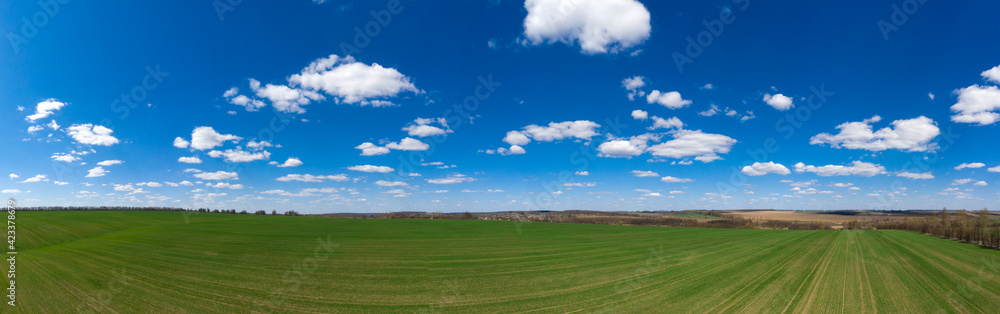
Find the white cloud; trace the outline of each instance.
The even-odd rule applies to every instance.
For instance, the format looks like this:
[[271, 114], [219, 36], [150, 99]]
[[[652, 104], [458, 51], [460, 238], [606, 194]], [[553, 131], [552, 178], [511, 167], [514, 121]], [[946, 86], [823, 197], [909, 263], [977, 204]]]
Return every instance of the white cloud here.
[[975, 180], [974, 179], [968, 178], [964, 179], [959, 179], [953, 180], [952, 185], [963, 185], [971, 182]]
[[725, 135], [705, 133], [699, 130], [676, 130], [669, 132], [675, 139], [652, 146], [647, 149], [655, 156], [680, 159], [688, 157], [692, 157], [696, 160], [707, 163], [715, 160], [722, 159], [718, 154], [727, 154], [731, 149], [731, 147], [738, 141]]
[[988, 183], [984, 181], [979, 181], [973, 184], [976, 186], [988, 186]]
[[173, 142], [173, 146], [179, 148], [185, 148], [189, 147], [190, 143], [181, 137], [176, 137]]
[[43, 174], [40, 174], [33, 177], [32, 177], [20, 182], [21, 183], [31, 183], [44, 181], [48, 181], [47, 176]]
[[631, 116], [635, 119], [640, 120], [644, 120], [648, 118], [648, 112], [641, 110], [632, 110]]
[[290, 157], [283, 163], [276, 166], [279, 167], [296, 167], [301, 165], [304, 163], [299, 159], [294, 157]]
[[120, 160], [107, 160], [96, 163], [99, 166], [110, 166], [124, 163], [124, 161]]
[[475, 181], [475, 179], [461, 174], [454, 174], [444, 178], [434, 179], [426, 179], [427, 183], [438, 184], [454, 184], [459, 183], [470, 182]]
[[568, 183], [564, 183], [563, 186], [566, 187], [593, 187], [597, 185], [597, 183], [595, 182], [572, 182]]
[[772, 162], [761, 163], [756, 161], [753, 165], [742, 167], [742, 173], [751, 176], [762, 176], [769, 173], [773, 173], [783, 175], [787, 175], [791, 173], [789, 169], [783, 165]]
[[[644, 76], [632, 76], [634, 77], [627, 78], [622, 81], [622, 84], [629, 92], [627, 96], [630, 100], [634, 100], [636, 96], [641, 97], [645, 95], [645, 91], [639, 90], [646, 85]], [[633, 111], [633, 116], [635, 116], [635, 111]]]
[[254, 91], [257, 97], [265, 98], [270, 101], [275, 110], [283, 112], [303, 114], [306, 110], [301, 107], [308, 104], [312, 101], [325, 99], [323, 96], [314, 91], [308, 91], [283, 85], [279, 85], [267, 84], [262, 87], [260, 82], [251, 78], [249, 81], [251, 89]]
[[363, 165], [357, 165], [346, 168], [349, 170], [374, 173], [374, 172], [383, 173], [387, 173], [395, 171], [393, 168], [385, 166]]
[[630, 172], [636, 177], [660, 177], [658, 176], [660, 175], [655, 172], [651, 171], [648, 171], [634, 170]]
[[[580, 120], [576, 121], [567, 121], [558, 123], [552, 122], [547, 126], [530, 125], [523, 128], [522, 133], [537, 141], [548, 142], [572, 137], [585, 140], [597, 135], [596, 129], [600, 127], [600, 125], [591, 121], [585, 120]], [[521, 145], [523, 144], [510, 143], [514, 145]]]
[[60, 126], [55, 120], [51, 120], [51, 122], [45, 125], [48, 127], [53, 130], [59, 130]]
[[763, 101], [774, 108], [780, 111], [784, 111], [790, 109], [794, 107], [793, 100], [789, 97], [782, 94], [777, 94], [773, 95], [769, 94], [765, 94], [763, 97]]
[[[205, 150], [220, 146], [226, 141], [231, 141], [235, 143], [243, 138], [229, 134], [221, 134], [217, 132], [211, 127], [205, 126], [194, 128], [190, 143], [191, 148], [199, 150]], [[175, 138], [175, 147], [178, 141]]]
[[45, 118], [51, 115], [56, 111], [59, 110], [66, 105], [66, 104], [55, 99], [47, 99], [47, 100], [40, 102], [36, 105], [35, 113], [26, 117], [26, 121], [34, 122], [40, 119]]
[[429, 149], [429, 145], [418, 140], [410, 137], [406, 137], [399, 142], [391, 142], [384, 147], [391, 149], [397, 150], [414, 151], [423, 151]]
[[[704, 116], [710, 117], [720, 112], [719, 106], [712, 104], [708, 110], [700, 112], [697, 114]], [[734, 115], [737, 112], [733, 111]]]
[[65, 162], [72, 162], [82, 159], [72, 154], [61, 154], [57, 153], [51, 156], [53, 160]]
[[162, 187], [163, 185], [157, 182], [143, 182], [141, 183], [137, 183], [138, 186], [157, 187]]
[[603, 143], [598, 146], [599, 156], [602, 157], [631, 157], [641, 155], [644, 151], [646, 147], [646, 139], [634, 138], [627, 140], [621, 139], [608, 141]]
[[322, 175], [316, 176], [309, 174], [290, 174], [283, 177], [277, 178], [276, 180], [284, 182], [292, 181], [313, 182], [323, 182], [323, 180], [327, 180], [341, 182], [349, 180], [348, 176], [343, 174], [331, 175]]
[[386, 187], [408, 186], [408, 184], [404, 182], [396, 181], [392, 182], [383, 180], [379, 180], [375, 182], [376, 185]]
[[112, 130], [100, 125], [84, 124], [73, 125], [68, 128], [68, 134], [77, 142], [82, 144], [108, 146], [119, 143], [118, 139], [111, 135]]
[[861, 149], [877, 152], [890, 149], [894, 149], [911, 152], [933, 151], [936, 146], [930, 142], [941, 133], [935, 122], [929, 118], [922, 116], [912, 119], [896, 120], [888, 127], [873, 131], [872, 123], [878, 122], [882, 119], [878, 115], [860, 122], [847, 122], [835, 127], [840, 130], [840, 134], [832, 135], [825, 132], [812, 137], [809, 144], [828, 144], [834, 148]]
[[669, 129], [674, 128], [678, 129], [682, 129], [684, 124], [680, 119], [676, 117], [672, 117], [668, 119], [664, 119], [653, 115], [652, 119], [655, 123], [648, 129], [652, 130], [660, 128]]
[[317, 59], [299, 73], [290, 76], [288, 80], [292, 86], [315, 92], [321, 91], [336, 98], [337, 103], [356, 104], [375, 106], [393, 106], [394, 104], [383, 99], [389, 97], [395, 97], [398, 93], [409, 92], [419, 94], [424, 92], [415, 87], [410, 78], [402, 74], [394, 68], [386, 68], [376, 63], [368, 65], [356, 61], [350, 56], [342, 58], [336, 55], [331, 55], [326, 58]]
[[961, 170], [965, 168], [981, 168], [985, 166], [985, 164], [983, 163], [976, 162], [972, 163], [963, 163], [953, 169], [957, 170]]
[[896, 174], [897, 177], [901, 177], [911, 179], [917, 180], [920, 179], [933, 179], [934, 177], [932, 173], [931, 172], [921, 173], [912, 173], [904, 171]]
[[184, 163], [194, 164], [198, 164], [202, 163], [202, 160], [197, 156], [193, 156], [189, 157], [180, 157], [178, 160], [179, 162]]
[[208, 153], [209, 156], [215, 158], [224, 158], [225, 161], [230, 162], [249, 162], [259, 160], [264, 160], [269, 159], [270, 155], [269, 151], [248, 152], [241, 149], [230, 149], [223, 151], [213, 150]]
[[33, 126], [29, 126], [29, 127], [27, 130], [28, 133], [34, 133], [38, 131], [40, 131], [44, 129], [45, 128], [39, 125], [31, 125]]
[[100, 177], [104, 176], [111, 171], [106, 171], [103, 167], [99, 166], [88, 170], [88, 174], [84, 177]]
[[524, 21], [524, 44], [538, 45], [559, 42], [569, 45], [579, 44], [581, 51], [586, 54], [617, 53], [640, 44], [649, 38], [651, 29], [649, 11], [638, 1], [630, 0], [578, 1], [546, 0], [527, 0], [524, 5], [528, 13]]
[[693, 101], [683, 99], [680, 93], [675, 91], [665, 92], [661, 92], [658, 90], [654, 90], [646, 96], [649, 104], [657, 103], [670, 109], [677, 109], [685, 107], [691, 104]]
[[932, 93], [928, 93], [928, 96], [930, 100], [934, 100], [935, 99], [935, 95]]
[[992, 68], [981, 73], [981, 76], [985, 79], [989, 81], [991, 81], [995, 83], [1000, 84], [1000, 66], [996, 66]]
[[518, 131], [509, 131], [504, 138], [503, 141], [509, 144], [514, 145], [525, 145], [530, 143], [530, 140], [525, 134]]
[[5, 189], [1, 191], [0, 192], [0, 193], [7, 194], [18, 194], [23, 192], [17, 189]]
[[957, 114], [951, 117], [952, 122], [967, 123], [978, 123], [978, 125], [989, 125], [1000, 121], [1000, 103], [1000, 89], [996, 86], [987, 86], [974, 85], [954, 91], [958, 94], [958, 102], [949, 109]]
[[390, 149], [383, 147], [378, 146], [370, 142], [366, 142], [359, 145], [354, 148], [357, 149], [362, 150], [361, 156], [372, 156], [388, 154], [390, 151]]
[[247, 96], [238, 94], [239, 89], [237, 87], [233, 87], [226, 91], [223, 95], [227, 100], [231, 104], [240, 106], [244, 107], [246, 111], [250, 112], [257, 111], [266, 105], [264, 102], [257, 99], [252, 99]]
[[[407, 131], [409, 136], [425, 137], [441, 135], [445, 135], [453, 132], [448, 126], [444, 118], [429, 119], [417, 118], [414, 122], [402, 128], [403, 131]], [[431, 126], [435, 123], [440, 126]]]
[[579, 171], [575, 172], [575, 175], [584, 176], [588, 176], [589, 174], [589, 172], [587, 171]]
[[207, 172], [197, 173], [192, 176], [204, 180], [214, 180], [218, 181], [225, 180], [239, 180], [237, 172], [216, 171], [218, 172]]
[[13, 173], [12, 172], [9, 176], [11, 180], [12, 180], [19, 177], [19, 176]]
[[213, 185], [212, 184], [208, 184], [208, 186], [213, 188], [220, 189], [224, 188], [233, 189], [243, 189], [245, 186], [241, 184], [233, 184], [222, 182]]
[[666, 176], [661, 178], [662, 183], [663, 182], [670, 183], [679, 183], [690, 182], [694, 181], [693, 179], [685, 178], [678, 178], [670, 176]]
[[794, 165], [795, 171], [799, 173], [807, 172], [811, 172], [821, 176], [838, 176], [855, 175], [869, 177], [886, 173], [883, 166], [876, 164], [858, 161], [854, 161], [850, 166], [836, 165], [817, 166], [807, 165], [801, 162]]
[[519, 155], [524, 154], [527, 152], [521, 146], [517, 145], [512, 145], [509, 149], [501, 147], [497, 149], [497, 153], [501, 155]]
[[992, 167], [987, 169], [987, 171], [992, 172], [1000, 172], [1000, 166], [995, 166], [997, 167]]

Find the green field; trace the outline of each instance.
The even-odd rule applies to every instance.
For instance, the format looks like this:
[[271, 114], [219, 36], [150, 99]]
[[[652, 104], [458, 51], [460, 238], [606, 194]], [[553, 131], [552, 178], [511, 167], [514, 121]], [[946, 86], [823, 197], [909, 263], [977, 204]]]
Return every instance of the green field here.
[[1000, 252], [904, 231], [801, 231], [673, 228], [458, 220], [374, 220], [216, 214], [184, 214], [177, 212], [19, 212], [18, 311], [36, 313], [77, 311], [96, 312], [384, 312], [388, 311], [451, 312], [596, 312], [995, 312], [1000, 306]]

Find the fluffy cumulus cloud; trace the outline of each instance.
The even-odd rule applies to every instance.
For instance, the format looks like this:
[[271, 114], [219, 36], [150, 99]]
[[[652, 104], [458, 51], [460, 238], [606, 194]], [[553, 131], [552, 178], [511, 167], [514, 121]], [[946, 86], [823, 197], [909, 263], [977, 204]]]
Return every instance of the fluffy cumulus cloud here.
[[208, 153], [209, 156], [215, 158], [223, 158], [227, 162], [249, 162], [259, 160], [264, 160], [269, 159], [270, 153], [266, 151], [249, 152], [238, 148], [236, 149], [228, 149], [223, 151], [213, 150]]
[[664, 119], [653, 115], [652, 119], [655, 123], [648, 129], [653, 130], [661, 128], [666, 129], [679, 129], [683, 128], [683, 123], [680, 119], [676, 117], [672, 117], [668, 119]]
[[641, 110], [633, 110], [631, 114], [632, 117], [637, 120], [644, 120], [648, 118], [648, 112]]
[[299, 73], [292, 75], [288, 79], [292, 86], [299, 87], [308, 91], [321, 91], [330, 96], [334, 97], [338, 103], [357, 104], [375, 106], [393, 106], [385, 98], [394, 97], [403, 92], [408, 92], [419, 94], [423, 92], [415, 87], [410, 78], [404, 75], [394, 68], [386, 68], [376, 63], [368, 64], [357, 62], [351, 56], [343, 57], [331, 55], [326, 58], [317, 59]]
[[766, 174], [771, 173], [783, 175], [787, 175], [791, 173], [789, 169], [783, 165], [772, 162], [760, 163], [762, 162], [755, 162], [754, 164], [747, 166], [743, 167], [741, 172], [749, 176], [762, 176]]
[[[32, 183], [36, 182], [49, 181], [49, 179], [47, 179], [47, 175], [41, 174], [40, 174], [33, 177], [23, 180], [25, 181], [20, 181], [20, 183]], [[13, 178], [17, 176], [12, 177]]]
[[650, 140], [659, 140], [658, 136], [651, 134], [642, 134], [644, 135], [634, 136], [627, 139], [617, 139], [606, 141], [598, 146], [599, 157], [626, 158], [642, 155], [645, 152]]
[[173, 146], [179, 148], [187, 148], [190, 146], [190, 142], [181, 137], [176, 137], [173, 142]]
[[525, 152], [522, 146], [527, 144], [534, 140], [541, 142], [550, 142], [570, 138], [574, 138], [582, 140], [588, 140], [594, 136], [598, 135], [597, 130], [601, 126], [594, 122], [586, 120], [576, 120], [578, 121], [551, 122], [546, 126], [532, 125], [528, 125], [521, 130], [509, 131], [503, 139], [504, 142], [512, 145], [510, 149], [501, 148], [495, 151], [490, 150], [485, 152], [490, 153], [495, 152], [503, 155], [524, 154]]
[[365, 142], [355, 147], [355, 149], [358, 149], [362, 151], [361, 156], [372, 156], [388, 154], [390, 151], [390, 149], [383, 147], [378, 146], [370, 142]]
[[322, 182], [326, 180], [340, 182], [350, 180], [347, 176], [343, 174], [333, 175], [321, 175], [299, 174], [290, 174], [285, 176], [277, 178], [277, 181], [287, 182], [291, 181], [312, 182]]
[[[214, 148], [220, 146], [227, 141], [231, 141], [235, 143], [243, 138], [229, 134], [220, 134], [211, 127], [205, 126], [201, 126], [194, 129], [191, 136], [190, 147], [199, 150], [205, 150]], [[178, 139], [182, 140], [181, 145], [185, 141], [183, 139], [177, 138], [173, 144], [177, 147], [184, 148], [185, 145], [178, 146]]]
[[108, 146], [119, 143], [118, 139], [110, 134], [114, 132], [110, 129], [101, 125], [83, 124], [71, 125], [67, 130], [67, 132], [77, 143], [91, 145]]
[[579, 44], [582, 52], [587, 54], [616, 53], [640, 44], [649, 38], [651, 29], [649, 12], [642, 3], [635, 0], [576, 0], [572, 1], [556, 0], [527, 0], [524, 5], [528, 13], [524, 21], [524, 44], [538, 45], [560, 42], [570, 45]]
[[933, 179], [934, 177], [932, 173], [931, 172], [921, 173], [914, 173], [903, 171], [904, 172], [900, 172], [896, 173], [896, 176], [910, 179], [919, 180]]
[[237, 172], [216, 171], [218, 172], [202, 172], [194, 174], [193, 176], [200, 179], [205, 180], [213, 180], [217, 181], [226, 180], [239, 180]]
[[999, 65], [985, 71], [980, 74], [985, 80], [990, 81], [994, 83], [1000, 84], [1000, 65]]
[[869, 177], [881, 174], [885, 174], [885, 167], [877, 164], [858, 161], [854, 161], [851, 165], [847, 166], [841, 165], [833, 165], [819, 166], [807, 165], [801, 162], [794, 165], [795, 171], [799, 173], [810, 172], [814, 173], [820, 176], [844, 176], [853, 175]]
[[654, 90], [646, 96], [648, 104], [659, 104], [670, 109], [679, 109], [690, 105], [693, 101], [683, 99], [680, 93], [675, 91], [666, 92], [662, 92], [658, 90]]
[[239, 106], [244, 107], [246, 111], [253, 112], [251, 111], [256, 111], [267, 105], [262, 101], [257, 99], [253, 99], [245, 95], [239, 94], [239, 90], [236, 86], [224, 92], [223, 96], [231, 104]]
[[723, 159], [717, 154], [728, 154], [731, 148], [737, 141], [730, 137], [723, 135], [706, 133], [699, 130], [687, 130], [679, 129], [668, 132], [674, 139], [652, 146], [647, 149], [655, 156], [682, 159], [692, 157], [696, 160], [707, 163], [716, 160]]
[[429, 149], [429, 145], [418, 140], [413, 138], [407, 137], [398, 142], [391, 142], [384, 147], [395, 150], [414, 151], [423, 151]]
[[872, 124], [881, 121], [881, 117], [877, 116], [859, 122], [847, 122], [835, 127], [840, 130], [839, 134], [833, 135], [826, 133], [818, 134], [810, 139], [810, 144], [818, 145], [827, 144], [834, 148], [861, 149], [877, 152], [892, 149], [910, 152], [934, 151], [935, 146], [930, 142], [941, 133], [935, 122], [929, 118], [922, 116], [916, 118], [893, 121], [890, 126], [874, 131]]
[[[636, 96], [641, 97], [645, 95], [645, 92], [640, 89], [646, 85], [644, 76], [634, 76], [625, 79], [621, 82], [624, 88], [630, 92], [626, 95], [630, 100], [634, 100]], [[635, 113], [633, 111], [633, 116]]]
[[987, 86], [973, 85], [968, 87], [959, 89], [954, 92], [958, 95], [958, 102], [949, 109], [955, 113], [951, 118], [952, 122], [965, 123], [974, 123], [980, 125], [989, 125], [1000, 121], [1000, 89], [996, 86]]
[[452, 184], [470, 182], [475, 181], [475, 179], [461, 174], [454, 174], [448, 176], [444, 178], [432, 179], [427, 179], [426, 182], [434, 184]]
[[364, 172], [370, 172], [387, 173], [395, 171], [393, 168], [385, 166], [363, 165], [358, 165], [350, 167], [346, 168], [349, 170]]
[[35, 113], [30, 115], [26, 117], [26, 120], [33, 123], [40, 119], [45, 118], [52, 115], [55, 111], [59, 110], [66, 105], [66, 104], [55, 99], [47, 99], [47, 100], [40, 102], [36, 105]]
[[275, 161], [275, 165], [278, 167], [283, 167], [281, 168], [288, 167], [296, 167], [302, 165], [303, 163], [300, 159], [293, 157], [289, 157], [284, 163], [278, 164]]
[[782, 94], [777, 94], [773, 95], [769, 94], [765, 94], [763, 97], [763, 101], [772, 107], [780, 111], [788, 110], [794, 107], [793, 100], [789, 97]]
[[985, 164], [983, 163], [976, 162], [972, 163], [963, 163], [953, 169], [957, 170], [961, 170], [967, 168], [981, 168], [985, 166]]
[[178, 160], [179, 162], [184, 163], [194, 164], [198, 164], [202, 163], [202, 161], [199, 157], [195, 156], [190, 156], [192, 157], [180, 157]]
[[72, 154], [63, 154], [57, 153], [50, 157], [54, 160], [65, 162], [72, 162], [82, 159]]
[[[448, 133], [453, 133], [444, 118], [435, 118], [433, 119], [417, 118], [414, 122], [402, 128], [403, 131], [407, 131], [409, 136], [424, 137], [444, 135]], [[433, 125], [437, 123], [437, 126]]]
[[656, 172], [650, 171], [634, 170], [630, 172], [636, 177], [658, 177], [660, 176]]
[[100, 177], [105, 176], [105, 175], [111, 171], [109, 171], [100, 166], [88, 170], [88, 174], [84, 177]]

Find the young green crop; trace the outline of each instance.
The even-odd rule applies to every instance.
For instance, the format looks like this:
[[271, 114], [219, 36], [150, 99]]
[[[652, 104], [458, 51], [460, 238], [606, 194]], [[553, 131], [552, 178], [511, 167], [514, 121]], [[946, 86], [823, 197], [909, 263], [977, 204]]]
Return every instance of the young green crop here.
[[19, 212], [18, 311], [31, 313], [78, 311], [111, 312], [379, 312], [396, 311], [503, 312], [538, 310], [545, 312], [596, 311], [633, 312], [793, 312], [816, 311], [845, 312], [991, 312], [1000, 307], [1000, 255], [998, 251], [903, 231], [806, 231], [672, 228], [460, 220], [387, 220], [159, 212]]

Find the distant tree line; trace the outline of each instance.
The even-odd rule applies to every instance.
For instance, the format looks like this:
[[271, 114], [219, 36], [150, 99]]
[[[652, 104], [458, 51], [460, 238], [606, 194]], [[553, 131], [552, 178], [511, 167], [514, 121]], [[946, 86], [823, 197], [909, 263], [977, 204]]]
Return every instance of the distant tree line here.
[[965, 210], [950, 211], [945, 208], [936, 214], [929, 215], [919, 218], [906, 217], [902, 220], [867, 221], [851, 221], [845, 224], [846, 229], [890, 229], [903, 230], [937, 236], [982, 246], [1000, 249], [1000, 221], [992, 220], [988, 209], [984, 208], [976, 213], [970, 213]]
[[[250, 214], [245, 210], [238, 211], [234, 209], [209, 209], [205, 208], [191, 209], [172, 207], [143, 207], [121, 206], [41, 206], [37, 207], [26, 207], [18, 208], [19, 211], [164, 211], [187, 212], [210, 213], [233, 214]], [[280, 215], [289, 216], [303, 216], [296, 211], [290, 210], [284, 212]], [[259, 210], [253, 213], [256, 215], [267, 215], [268, 213], [263, 210]], [[277, 211], [272, 210], [271, 215], [279, 215]]]

